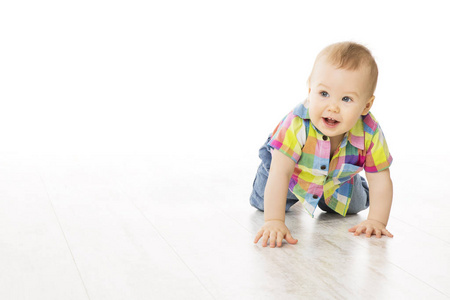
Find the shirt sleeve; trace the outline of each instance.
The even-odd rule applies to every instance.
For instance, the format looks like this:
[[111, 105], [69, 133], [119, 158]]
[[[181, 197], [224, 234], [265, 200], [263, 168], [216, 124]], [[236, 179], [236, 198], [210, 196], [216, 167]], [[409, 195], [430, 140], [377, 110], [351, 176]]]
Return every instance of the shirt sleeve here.
[[293, 114], [291, 111], [278, 125], [273, 132], [271, 137], [268, 143], [269, 147], [276, 149], [290, 158], [297, 164], [302, 153], [302, 149], [303, 145], [301, 142], [302, 140], [306, 140], [305, 134], [305, 129], [303, 120], [298, 116]]
[[393, 159], [390, 153], [383, 133], [379, 125], [378, 125], [373, 135], [370, 145], [366, 154], [366, 158], [364, 170], [367, 172], [372, 173], [380, 172], [390, 167], [392, 163]]

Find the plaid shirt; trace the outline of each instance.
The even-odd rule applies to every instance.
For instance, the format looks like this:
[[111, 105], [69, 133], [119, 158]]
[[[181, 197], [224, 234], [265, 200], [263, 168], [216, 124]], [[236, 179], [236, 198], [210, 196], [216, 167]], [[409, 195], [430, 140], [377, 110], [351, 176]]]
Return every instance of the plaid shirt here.
[[331, 148], [330, 139], [322, 134], [312, 123], [309, 118], [309, 110], [301, 103], [281, 121], [272, 134], [268, 144], [270, 148], [275, 148], [292, 159], [296, 165], [288, 187], [294, 193], [312, 217], [316, 207], [322, 195], [327, 205], [339, 214], [345, 216], [347, 212], [351, 198], [353, 187], [353, 177], [362, 170], [372, 173], [381, 171], [389, 168], [392, 162], [392, 157], [389, 152], [382, 130], [371, 113], [360, 117], [355, 126], [346, 133], [338, 149], [330, 160], [330, 154]]

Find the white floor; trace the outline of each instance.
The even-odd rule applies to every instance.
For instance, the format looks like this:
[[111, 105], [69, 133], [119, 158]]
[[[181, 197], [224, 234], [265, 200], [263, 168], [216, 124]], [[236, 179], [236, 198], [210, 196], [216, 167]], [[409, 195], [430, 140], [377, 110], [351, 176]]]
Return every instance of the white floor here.
[[152, 156], [23, 156], [10, 154], [0, 156], [0, 299], [222, 299], [366, 299], [450, 299], [450, 204], [445, 172], [449, 163], [433, 157], [435, 168], [425, 168], [425, 161], [411, 164], [409, 159], [397, 157], [392, 171], [395, 187], [395, 200], [388, 229], [394, 234], [394, 239], [355, 237], [347, 232], [348, 228], [364, 219], [366, 213], [344, 218], [323, 213], [311, 219], [298, 204], [287, 216], [287, 223], [298, 244], [272, 249], [253, 244], [253, 238], [263, 222], [263, 214], [249, 206], [248, 199], [258, 160], [197, 160]]

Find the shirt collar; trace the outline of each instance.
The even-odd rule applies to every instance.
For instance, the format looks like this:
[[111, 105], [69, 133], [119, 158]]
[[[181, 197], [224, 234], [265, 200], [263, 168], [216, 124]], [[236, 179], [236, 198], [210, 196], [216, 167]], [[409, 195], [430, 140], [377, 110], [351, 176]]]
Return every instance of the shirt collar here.
[[[361, 116], [358, 120], [354, 127], [352, 127], [346, 135], [345, 135], [350, 143], [355, 147], [359, 149], [364, 150], [365, 146], [364, 139], [364, 123], [363, 121], [366, 116]], [[295, 107], [293, 113], [303, 119], [310, 119], [307, 99], [305, 102], [300, 104]], [[345, 142], [345, 136], [344, 139]]]
[[305, 100], [305, 102], [300, 104], [295, 107], [293, 113], [303, 119], [310, 119], [309, 114], [308, 100]]
[[360, 117], [355, 125], [349, 130], [348, 135], [348, 139], [351, 144], [357, 148], [364, 151], [365, 147], [364, 128], [364, 123], [363, 121], [366, 116], [360, 116]]

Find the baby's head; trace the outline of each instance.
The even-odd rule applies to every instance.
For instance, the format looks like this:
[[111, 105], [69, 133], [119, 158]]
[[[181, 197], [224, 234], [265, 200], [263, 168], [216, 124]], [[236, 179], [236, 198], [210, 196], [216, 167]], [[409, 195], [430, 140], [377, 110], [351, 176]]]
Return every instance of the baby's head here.
[[373, 95], [376, 88], [378, 76], [378, 67], [369, 49], [362, 45], [352, 42], [341, 42], [330, 45], [325, 48], [318, 54], [312, 71], [308, 80], [309, 85], [313, 76], [317, 68], [318, 64], [324, 60], [338, 69], [350, 70], [351, 71], [357, 70], [361, 71], [362, 75], [365, 75], [366, 79], [365, 91], [369, 98]]
[[374, 100], [374, 92], [377, 84], [378, 70], [376, 63], [369, 50], [364, 46], [351, 42], [344, 42], [331, 45], [322, 50], [317, 57], [312, 71], [308, 81], [309, 92], [308, 99], [309, 112], [312, 123], [324, 134], [333, 137], [340, 138], [355, 125], [361, 115], [365, 115], [369, 112]]

